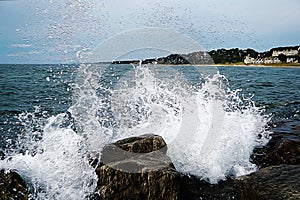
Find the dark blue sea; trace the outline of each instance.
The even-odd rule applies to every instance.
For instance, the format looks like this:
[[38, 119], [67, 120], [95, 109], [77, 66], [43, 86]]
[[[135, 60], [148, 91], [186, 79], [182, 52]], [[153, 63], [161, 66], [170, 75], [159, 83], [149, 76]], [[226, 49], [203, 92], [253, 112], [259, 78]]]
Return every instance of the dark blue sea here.
[[[60, 200], [82, 187], [87, 189], [76, 196], [86, 195], [93, 190], [93, 183], [87, 187], [85, 182], [77, 181], [83, 179], [85, 175], [72, 179], [68, 168], [60, 170], [57, 169], [68, 164], [70, 156], [75, 159], [84, 157], [86, 151], [95, 150], [98, 146], [93, 143], [103, 139], [99, 146], [111, 141], [111, 137], [122, 138], [120, 132], [129, 131], [139, 134], [138, 129], [152, 130], [148, 124], [153, 122], [154, 132], [165, 134], [171, 146], [174, 137], [168, 137], [167, 129], [174, 131], [181, 129], [176, 126], [184, 121], [187, 116], [183, 113], [187, 110], [179, 106], [187, 98], [195, 99], [197, 109], [200, 117], [205, 112], [207, 117], [199, 118], [197, 128], [213, 123], [214, 116], [210, 117], [211, 105], [217, 105], [216, 102], [220, 102], [226, 111], [223, 115], [223, 127], [224, 135], [217, 145], [222, 141], [232, 141], [232, 145], [245, 142], [242, 134], [248, 135], [277, 130], [283, 133], [297, 132], [296, 128], [300, 123], [300, 68], [244, 67], [218, 67], [213, 69], [222, 77], [203, 77], [191, 66], [173, 67], [176, 71], [170, 80], [173, 80], [170, 87], [164, 82], [153, 78], [154, 74], [144, 70], [135, 69], [134, 84], [127, 80], [131, 75], [126, 72], [133, 67], [129, 65], [113, 65], [107, 68], [99, 77], [93, 71], [87, 72], [87, 68], [77, 65], [23, 65], [1, 64], [0, 69], [0, 154], [3, 167], [7, 166], [18, 169], [33, 181], [33, 185], [44, 188], [43, 192], [36, 195], [40, 198], [50, 199], [54, 196]], [[202, 156], [201, 152], [195, 155], [191, 149], [190, 154], [186, 152], [199, 165], [195, 166], [187, 161], [176, 157], [180, 152], [173, 148], [170, 157], [180, 161], [174, 165], [179, 167], [181, 171], [187, 171], [206, 178], [213, 183], [222, 179], [230, 169], [235, 169], [237, 174], [241, 174], [255, 170], [251, 164], [244, 162], [245, 158], [238, 155], [233, 158], [223, 157], [220, 173], [211, 172], [209, 167], [197, 160], [197, 156]], [[222, 85], [213, 96], [208, 84], [216, 82]], [[55, 177], [64, 177], [59, 188], [64, 188], [65, 193], [57, 192]], [[77, 164], [78, 170], [74, 167], [74, 173], [85, 170], [87, 173], [90, 169], [85, 163]], [[248, 157], [256, 142], [248, 137], [250, 146], [244, 156]], [[176, 76], [179, 72], [191, 86], [182, 86], [180, 80]], [[209, 159], [213, 161], [218, 159], [218, 151], [212, 150]], [[64, 151], [61, 159], [53, 158], [52, 154], [61, 155], [54, 150]], [[53, 173], [53, 177], [40, 169], [40, 164]], [[154, 120], [162, 120], [163, 128], [156, 128], [161, 124]], [[200, 145], [202, 137], [198, 137], [194, 140]], [[229, 153], [237, 150], [232, 147], [227, 147]], [[97, 179], [91, 175], [86, 179], [93, 180]], [[160, 72], [158, 76], [164, 77], [168, 75]], [[197, 148], [196, 144], [190, 144], [191, 148]], [[56, 146], [60, 141], [64, 141], [61, 146]], [[135, 102], [133, 106], [128, 106], [131, 102]], [[192, 98], [190, 95], [198, 93]], [[73, 150], [77, 154], [74, 158]], [[240, 131], [241, 126], [245, 133]], [[126, 88], [132, 88], [129, 92]], [[134, 89], [134, 93], [129, 93]], [[186, 89], [188, 94], [184, 94]], [[210, 104], [213, 100], [215, 104]], [[94, 109], [95, 113], [90, 112]]]

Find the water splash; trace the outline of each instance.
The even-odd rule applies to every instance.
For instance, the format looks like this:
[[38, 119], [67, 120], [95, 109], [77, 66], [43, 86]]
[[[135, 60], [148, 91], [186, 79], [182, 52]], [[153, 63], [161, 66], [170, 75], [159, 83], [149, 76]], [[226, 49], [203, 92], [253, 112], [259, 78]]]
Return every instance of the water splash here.
[[[266, 137], [268, 133], [265, 129], [269, 117], [262, 115], [262, 110], [255, 106], [254, 102], [249, 99], [241, 99], [239, 95], [239, 90], [233, 91], [223, 86], [223, 83], [227, 81], [225, 77], [217, 73], [213, 77], [206, 79], [205, 83], [196, 93], [196, 104], [195, 108], [198, 112], [197, 124], [193, 130], [188, 130], [193, 132], [180, 148], [173, 146], [169, 154], [177, 169], [182, 172], [188, 174], [192, 174], [208, 181], [212, 183], [216, 183], [220, 180], [224, 180], [227, 176], [235, 177], [249, 173], [256, 170], [256, 166], [248, 160], [255, 146], [259, 144], [265, 144], [267, 141]], [[265, 137], [259, 137], [260, 133]]]
[[[22, 176], [27, 178], [34, 189], [31, 199], [84, 199], [94, 192], [98, 178], [95, 174], [95, 170], [89, 165], [88, 159], [90, 154], [101, 153], [103, 145], [126, 137], [148, 133], [154, 133], [162, 136], [168, 144], [168, 154], [179, 172], [195, 175], [212, 183], [216, 183], [228, 176], [234, 177], [251, 172], [257, 168], [249, 160], [251, 152], [255, 146], [266, 142], [265, 137], [258, 137], [269, 133], [264, 129], [268, 121], [268, 117], [263, 115], [261, 109], [255, 106], [253, 101], [241, 98], [241, 90], [229, 90], [226, 78], [218, 73], [208, 76], [203, 76], [192, 66], [177, 67], [153, 65], [120, 65], [82, 64], [78, 70], [77, 80], [73, 85], [73, 105], [69, 108], [67, 113], [62, 113], [55, 116], [28, 114], [21, 115], [25, 128], [19, 137], [20, 142], [17, 150], [11, 152], [7, 158], [0, 162], [0, 167], [18, 170]], [[44, 113], [38, 108], [35, 112]]]
[[265, 128], [269, 118], [262, 114], [263, 110], [255, 105], [251, 99], [242, 98], [240, 94], [241, 90], [229, 90], [226, 78], [218, 73], [207, 77], [199, 76], [191, 77], [195, 80], [188, 80], [190, 75], [183, 77], [177, 70], [169, 66], [141, 65], [133, 66], [124, 69], [111, 66], [84, 67], [84, 72], [97, 77], [98, 82], [90, 76], [80, 84], [84, 92], [93, 98], [92, 102], [86, 100], [86, 96], [81, 93], [79, 101], [70, 110], [81, 128], [89, 144], [89, 150], [101, 152], [102, 147], [106, 144], [124, 138], [151, 132], [162, 136], [166, 141], [169, 148], [168, 153], [178, 170], [184, 173], [192, 174], [209, 181], [215, 183], [229, 176], [238, 176], [253, 171], [257, 168], [249, 160], [254, 146], [268, 142], [266, 137], [259, 137], [269, 135]]
[[[27, 183], [32, 189], [30, 199], [83, 199], [93, 192], [96, 186], [97, 178], [93, 169], [89, 164], [86, 158], [87, 151], [84, 139], [72, 130], [71, 125], [64, 127], [68, 118], [67, 114], [61, 114], [48, 118], [40, 131], [34, 131], [26, 125], [25, 128], [26, 132], [18, 137], [21, 139], [20, 144], [14, 155], [11, 155], [4, 160], [0, 162], [0, 168], [13, 169], [17, 170], [28, 182]], [[40, 126], [41, 121], [37, 119], [33, 119], [31, 114], [22, 115], [23, 122], [28, 123], [32, 126]], [[35, 124], [31, 123], [35, 120]], [[23, 153], [16, 153], [19, 151]]]

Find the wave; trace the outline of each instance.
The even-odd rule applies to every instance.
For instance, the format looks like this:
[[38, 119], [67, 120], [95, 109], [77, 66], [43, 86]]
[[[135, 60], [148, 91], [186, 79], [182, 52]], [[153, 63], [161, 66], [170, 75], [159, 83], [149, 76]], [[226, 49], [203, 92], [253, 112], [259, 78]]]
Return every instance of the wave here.
[[[35, 115], [29, 113], [20, 115], [25, 128], [19, 136], [18, 143], [18, 149], [7, 153], [6, 158], [0, 162], [0, 167], [15, 169], [28, 179], [35, 190], [32, 197], [38, 199], [84, 199], [96, 189], [97, 178], [95, 171], [88, 163], [89, 154], [97, 152], [101, 154], [104, 145], [127, 137], [150, 133], [154, 133], [162, 136], [168, 145], [168, 154], [178, 171], [186, 174], [190, 174], [213, 183], [223, 180], [228, 176], [236, 177], [256, 170], [256, 166], [250, 162], [250, 156], [255, 146], [267, 143], [268, 132], [266, 128], [269, 118], [251, 99], [241, 98], [241, 90], [230, 90], [225, 76], [215, 72], [207, 77], [194, 67], [184, 69], [168, 66], [144, 65], [109, 66], [93, 64], [83, 64], [79, 67], [77, 77], [73, 85], [73, 103], [68, 112], [42, 119], [38, 118], [33, 120]], [[193, 70], [183, 75], [181, 70]]]

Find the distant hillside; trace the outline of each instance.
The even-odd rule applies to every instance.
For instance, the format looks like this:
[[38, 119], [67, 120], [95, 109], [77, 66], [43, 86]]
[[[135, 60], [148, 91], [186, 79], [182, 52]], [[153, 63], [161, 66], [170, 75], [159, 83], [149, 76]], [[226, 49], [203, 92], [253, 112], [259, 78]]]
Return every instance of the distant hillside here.
[[223, 49], [213, 50], [209, 52], [209, 54], [212, 58], [213, 59], [215, 64], [219, 64], [234, 63], [243, 62], [245, 57], [248, 56], [254, 57], [258, 57], [259, 53], [256, 51], [252, 49], [240, 50], [242, 49], [235, 48], [233, 49]]
[[[141, 62], [144, 64], [152, 63], [163, 64], [181, 65], [188, 64], [214, 64], [212, 57], [206, 52], [191, 52], [193, 53], [185, 54], [171, 54], [165, 57], [158, 58], [154, 59], [146, 59]], [[138, 63], [141, 61], [137, 60], [132, 60], [130, 61], [114, 61], [113, 64], [127, 64]]]
[[[158, 58], [154, 59], [147, 59], [142, 61], [143, 64], [151, 63], [180, 65], [181, 64], [229, 64], [234, 63], [257, 64], [263, 64], [286, 63], [300, 63], [300, 46], [292, 46], [288, 47], [279, 47], [273, 48], [268, 51], [262, 52], [257, 52], [256, 50], [248, 48], [249, 49], [240, 49], [236, 48], [228, 49], [220, 49], [214, 50], [207, 52], [194, 52], [186, 54], [171, 54], [165, 57]], [[114, 61], [113, 64], [122, 64], [139, 63], [139, 60], [134, 60], [130, 61]]]
[[[263, 52], [258, 52], [252, 49], [244, 49], [246, 50], [236, 48], [227, 50], [225, 49], [221, 49], [210, 51], [209, 54], [213, 59], [216, 65], [217, 64], [236, 63], [243, 62], [246, 64], [264, 64], [280, 62], [282, 63], [291, 62], [300, 62], [300, 46], [292, 46], [290, 47], [282, 47], [272, 48], [271, 50]], [[247, 58], [248, 60], [249, 63], [247, 63]]]

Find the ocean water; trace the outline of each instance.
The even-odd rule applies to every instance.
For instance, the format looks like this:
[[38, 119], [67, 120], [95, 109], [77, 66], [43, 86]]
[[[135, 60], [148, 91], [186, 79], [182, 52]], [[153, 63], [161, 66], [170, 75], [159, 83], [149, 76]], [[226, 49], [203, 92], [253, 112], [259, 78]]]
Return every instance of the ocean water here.
[[300, 124], [300, 68], [219, 67], [123, 65], [85, 64], [87, 65], [0, 65], [0, 149], [1, 155], [0, 168], [8, 168], [18, 170], [32, 188], [32, 199], [86, 199], [95, 189], [98, 177], [88, 162], [90, 153], [100, 152], [105, 144], [127, 137], [148, 133], [160, 134], [168, 144], [168, 154], [177, 169], [183, 173], [195, 175], [214, 184], [228, 176], [236, 177], [256, 170], [256, 166], [248, 160], [255, 146], [266, 144], [271, 130], [270, 125], [278, 122], [285, 124], [284, 128], [288, 133], [291, 124]]

